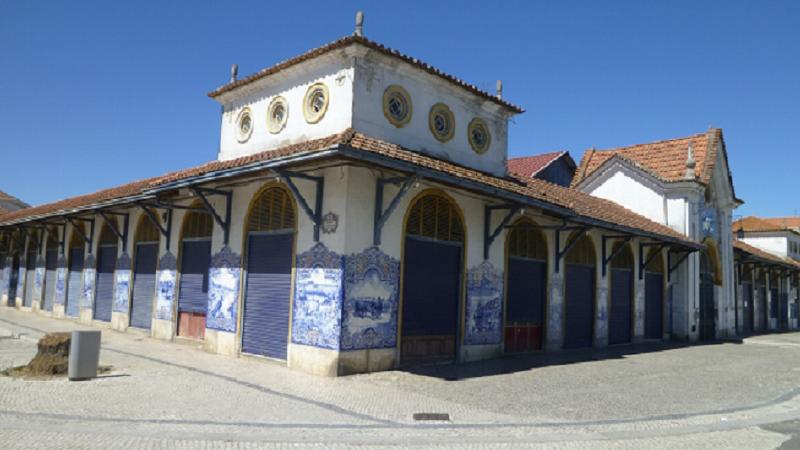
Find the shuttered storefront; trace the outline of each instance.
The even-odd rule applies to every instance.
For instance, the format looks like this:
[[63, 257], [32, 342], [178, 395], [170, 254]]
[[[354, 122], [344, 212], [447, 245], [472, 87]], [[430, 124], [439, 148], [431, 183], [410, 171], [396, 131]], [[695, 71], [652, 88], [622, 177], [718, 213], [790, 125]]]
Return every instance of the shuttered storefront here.
[[26, 256], [26, 261], [25, 288], [23, 302], [23, 306], [27, 307], [31, 307], [33, 303], [35, 276], [36, 261], [38, 252], [34, 250], [35, 251], [29, 251]]
[[410, 210], [407, 221], [404, 254], [401, 347], [401, 363], [406, 364], [455, 360], [458, 343], [457, 339], [460, 311], [462, 258], [464, 230], [458, 211], [449, 199], [439, 194], [431, 193], [416, 199]]
[[58, 248], [54, 249], [49, 249], [46, 251], [45, 262], [45, 266], [46, 274], [45, 272], [44, 290], [43, 309], [47, 311], [52, 311], [55, 299], [56, 283], [56, 272], [58, 260]]
[[545, 239], [539, 230], [532, 228], [534, 224], [529, 221], [519, 221], [508, 236], [507, 290], [506, 317], [504, 331], [504, 347], [506, 352], [526, 352], [541, 349], [544, 336], [546, 289], [547, 248]]
[[93, 316], [95, 320], [110, 322], [111, 318], [114, 293], [114, 273], [118, 251], [117, 246], [118, 242], [117, 237], [113, 232], [109, 223], [104, 223], [98, 243], [95, 294]]
[[779, 291], [777, 287], [773, 287], [775, 282], [775, 277], [771, 277], [770, 281], [771, 283], [770, 291], [769, 314], [769, 319], [774, 319], [777, 324], [778, 318], [780, 299]]
[[[565, 349], [591, 347], [593, 342], [593, 331], [595, 299], [596, 255], [592, 241], [588, 236], [582, 236], [566, 256], [565, 265], [564, 345]], [[570, 242], [577, 237], [573, 235], [569, 238]]]
[[82, 293], [82, 273], [84, 262], [84, 251], [83, 242], [79, 247], [72, 247], [69, 252], [67, 290], [65, 312], [66, 316], [74, 317], [78, 316]]
[[702, 341], [714, 340], [716, 336], [715, 327], [715, 319], [714, 278], [713, 269], [708, 255], [706, 251], [702, 251], [700, 255], [700, 277], [699, 320], [699, 339]]
[[130, 325], [139, 328], [150, 329], [152, 316], [152, 308], [155, 292], [156, 272], [158, 249], [158, 242], [143, 242], [136, 244], [135, 249], [134, 275], [130, 320]]
[[[633, 296], [633, 274], [634, 260], [629, 245], [625, 245], [615, 256], [610, 263], [611, 287], [609, 317], [609, 345], [630, 343], [632, 338]], [[616, 253], [617, 248], [613, 249]]]
[[767, 326], [768, 321], [767, 300], [767, 296], [766, 281], [764, 272], [761, 273], [758, 279], [758, 284], [757, 288], [759, 297], [758, 300], [758, 315], [757, 320], [759, 324], [762, 331], [766, 331], [768, 327]]
[[12, 264], [9, 282], [9, 289], [8, 306], [16, 306], [16, 300], [18, 289], [19, 279], [19, 271], [20, 267], [19, 254], [15, 253], [12, 257]]
[[753, 333], [754, 329], [753, 292], [753, 287], [752, 282], [746, 281], [742, 283], [742, 297], [743, 319], [742, 330], [745, 335]]
[[[651, 249], [648, 255], [649, 262], [645, 269], [645, 339], [662, 339], [664, 334], [663, 332], [664, 324], [664, 269], [663, 260], [661, 256], [661, 251], [656, 249]], [[652, 253], [657, 253], [656, 257]]]
[[779, 324], [780, 330], [788, 330], [788, 307], [789, 309], [788, 300], [788, 292], [781, 292], [780, 297]]
[[295, 210], [292, 199], [284, 189], [272, 186], [258, 194], [248, 215], [248, 230], [246, 260], [246, 278], [242, 325], [242, 352], [284, 360], [287, 354], [290, 315], [291, 279], [295, 222]]
[[[208, 297], [209, 274], [211, 255], [211, 240], [213, 229], [213, 219], [209, 214], [199, 211], [194, 211], [187, 214], [183, 221], [182, 230], [183, 239], [181, 245], [179, 290], [178, 295], [178, 336], [196, 339], [203, 339], [205, 331], [205, 320], [207, 311]], [[195, 207], [201, 206], [196, 203]]]

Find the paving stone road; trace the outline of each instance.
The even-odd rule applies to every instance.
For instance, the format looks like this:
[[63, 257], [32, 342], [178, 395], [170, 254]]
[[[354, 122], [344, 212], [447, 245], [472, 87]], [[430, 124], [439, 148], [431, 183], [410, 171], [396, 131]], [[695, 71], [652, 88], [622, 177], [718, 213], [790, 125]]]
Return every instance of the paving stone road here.
[[[697, 346], [650, 344], [601, 350], [514, 357], [466, 365], [425, 367], [409, 371], [394, 371], [329, 379], [291, 371], [279, 364], [250, 357], [232, 358], [203, 352], [194, 345], [161, 342], [135, 333], [103, 332], [101, 363], [114, 366], [112, 372], [88, 382], [0, 378], [0, 447], [14, 449], [86, 448], [476, 448], [637, 449], [648, 448], [749, 449], [800, 448], [800, 333], [767, 335], [736, 342]], [[26, 363], [35, 353], [35, 341], [46, 332], [89, 328], [72, 322], [4, 308], [0, 310], [0, 368]], [[449, 413], [449, 422], [414, 422], [414, 412]]]

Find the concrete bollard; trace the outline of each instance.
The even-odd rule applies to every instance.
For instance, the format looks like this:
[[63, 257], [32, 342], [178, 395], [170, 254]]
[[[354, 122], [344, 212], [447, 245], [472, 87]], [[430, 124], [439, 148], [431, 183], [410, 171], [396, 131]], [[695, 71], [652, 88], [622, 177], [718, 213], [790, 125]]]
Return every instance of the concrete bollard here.
[[101, 338], [101, 331], [73, 331], [71, 337], [69, 360], [68, 365], [68, 377], [70, 381], [75, 381], [91, 379], [97, 376], [98, 369]]

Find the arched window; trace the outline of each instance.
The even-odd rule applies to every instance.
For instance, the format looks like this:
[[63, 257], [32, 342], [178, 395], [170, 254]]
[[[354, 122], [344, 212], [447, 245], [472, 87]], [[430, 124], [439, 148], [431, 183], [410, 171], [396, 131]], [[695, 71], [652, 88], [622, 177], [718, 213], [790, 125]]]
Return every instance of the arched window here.
[[[116, 235], [113, 231], [110, 223], [104, 223], [101, 232], [99, 240], [99, 245], [115, 245], [118, 243], [118, 239]], [[116, 221], [114, 221], [114, 225], [116, 225]]]
[[142, 216], [139, 221], [134, 238], [135, 242], [158, 242], [160, 237], [159, 230], [155, 225], [148, 217]]
[[252, 204], [248, 219], [248, 232], [278, 231], [285, 230], [294, 230], [295, 226], [295, 211], [293, 201], [285, 189], [278, 187], [271, 187], [262, 191]]
[[[597, 264], [596, 255], [592, 239], [588, 235], [584, 235], [577, 238], [579, 240], [568, 253], [565, 259], [565, 263], [572, 264], [594, 266]], [[576, 238], [576, 232], [570, 236], [568, 242], [570, 242]]]
[[[211, 238], [213, 231], [213, 219], [211, 215], [204, 211], [192, 210], [185, 215], [182, 226], [182, 238]], [[200, 203], [194, 203], [193, 207], [200, 207]]]
[[627, 243], [617, 242], [613, 247], [613, 253], [617, 252], [621, 248], [619, 247], [626, 246], [622, 250], [617, 253], [611, 262], [611, 267], [619, 269], [634, 269], [634, 257], [630, 247]]
[[547, 249], [545, 236], [541, 231], [533, 227], [534, 223], [529, 220], [521, 220], [516, 223], [509, 235], [508, 246], [509, 256], [523, 258], [547, 261]]
[[464, 228], [457, 210], [450, 199], [439, 193], [429, 193], [417, 199], [411, 208], [407, 221], [406, 234], [433, 239], [440, 241], [463, 242], [464, 238]]

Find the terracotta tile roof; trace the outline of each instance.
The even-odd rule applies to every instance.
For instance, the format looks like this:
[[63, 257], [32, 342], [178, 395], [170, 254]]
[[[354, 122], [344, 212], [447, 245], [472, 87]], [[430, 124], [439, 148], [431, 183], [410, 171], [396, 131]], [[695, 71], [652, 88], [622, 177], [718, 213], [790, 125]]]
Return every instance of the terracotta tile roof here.
[[[221, 170], [237, 168], [287, 157], [313, 153], [337, 148], [341, 146], [361, 152], [375, 154], [389, 159], [408, 163], [412, 165], [534, 199], [566, 210], [570, 213], [604, 224], [612, 228], [622, 227], [689, 245], [698, 244], [668, 227], [656, 223], [615, 203], [538, 179], [524, 179], [515, 177], [501, 178], [421, 154], [349, 129], [341, 133], [327, 137], [263, 152], [227, 161], [214, 161], [194, 167], [73, 198], [10, 213], [0, 216], [0, 223], [49, 214], [56, 215], [74, 208], [86, 207], [112, 199], [140, 195], [159, 187], [165, 188], [171, 183], [188, 180]], [[581, 217], [574, 219], [580, 223]]]
[[753, 216], [749, 216], [735, 221], [732, 225], [733, 232], [735, 233], [739, 231], [750, 232], [766, 232], [787, 231], [796, 234], [800, 234], [798, 231], [781, 223], [779, 219], [765, 219]]
[[788, 217], [768, 218], [763, 218], [763, 220], [767, 221], [783, 228], [787, 228], [800, 229], [800, 217], [796, 216], [792, 216]]
[[455, 85], [517, 113], [523, 113], [524, 109], [487, 92], [476, 86], [444, 72], [416, 58], [407, 55], [364, 37], [351, 35], [310, 50], [298, 56], [288, 59], [233, 82], [224, 85], [209, 93], [208, 96], [213, 98], [259, 79], [269, 76], [290, 67], [332, 51], [354, 44], [359, 44], [385, 55], [399, 59], [417, 68], [425, 71], [432, 75], [437, 76]]
[[29, 207], [30, 205], [15, 197], [5, 192], [0, 191], [0, 208], [6, 211], [14, 210]]
[[523, 157], [514, 158], [507, 160], [507, 165], [508, 171], [516, 175], [528, 177], [533, 177], [539, 172], [563, 155], [567, 154], [566, 150], [547, 153]]
[[611, 158], [617, 156], [634, 163], [657, 178], [667, 182], [675, 182], [685, 180], [688, 145], [692, 145], [696, 165], [695, 169], [696, 181], [708, 184], [712, 174], [717, 151], [717, 142], [722, 140], [722, 131], [718, 129], [710, 129], [706, 132], [697, 134], [687, 137], [660, 141], [607, 150], [600, 150], [590, 149], [585, 152], [578, 167], [572, 185], [576, 186]]
[[777, 264], [800, 270], [800, 262], [788, 258], [784, 258], [765, 251], [738, 240], [733, 240], [733, 249], [738, 250], [765, 262]]

